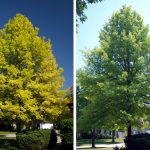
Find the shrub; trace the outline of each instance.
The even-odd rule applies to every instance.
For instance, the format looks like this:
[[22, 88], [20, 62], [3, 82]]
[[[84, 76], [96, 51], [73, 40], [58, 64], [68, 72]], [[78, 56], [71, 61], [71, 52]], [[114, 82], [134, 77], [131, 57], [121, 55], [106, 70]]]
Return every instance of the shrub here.
[[[97, 138], [102, 139], [111, 139], [112, 137], [112, 135], [104, 134], [99, 134], [98, 133]], [[116, 138], [115, 136], [114, 138]]]
[[71, 118], [67, 119], [63, 119], [65, 120], [61, 121], [60, 126], [60, 131], [63, 145], [63, 149], [68, 150], [72, 150], [73, 148], [73, 119]]
[[7, 149], [11, 147], [17, 146], [16, 140], [14, 139], [0, 139], [0, 148], [2, 149], [3, 147], [3, 149], [7, 148]]
[[129, 138], [127, 136], [126, 140], [125, 138], [126, 150], [149, 150], [150, 146], [150, 134], [137, 134], [139, 135], [134, 135]]
[[11, 147], [4, 148], [0, 148], [0, 150], [19, 150], [17, 149], [19, 148], [15, 147], [9, 146]]
[[18, 148], [16, 147], [6, 147], [8, 148], [4, 148], [0, 149], [1, 150], [18, 150]]
[[24, 150], [42, 150], [47, 147], [49, 142], [50, 136], [50, 130], [37, 130], [33, 131], [27, 131], [20, 133], [17, 134], [16, 137], [19, 149]]

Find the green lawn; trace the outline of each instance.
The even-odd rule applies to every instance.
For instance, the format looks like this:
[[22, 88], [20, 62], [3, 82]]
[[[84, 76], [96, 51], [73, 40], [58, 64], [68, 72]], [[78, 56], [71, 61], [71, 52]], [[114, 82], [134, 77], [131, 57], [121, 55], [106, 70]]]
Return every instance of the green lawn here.
[[16, 132], [4, 131], [0, 131], [0, 134], [15, 134]]
[[[91, 139], [80, 139], [82, 140], [77, 140], [77, 146], [90, 145], [91, 145]], [[95, 142], [95, 144], [112, 144], [112, 139], [96, 139]], [[115, 143], [120, 143], [124, 142], [124, 139], [122, 138], [117, 138], [116, 140], [115, 138]], [[109, 150], [109, 149], [108, 148], [108, 150]]]

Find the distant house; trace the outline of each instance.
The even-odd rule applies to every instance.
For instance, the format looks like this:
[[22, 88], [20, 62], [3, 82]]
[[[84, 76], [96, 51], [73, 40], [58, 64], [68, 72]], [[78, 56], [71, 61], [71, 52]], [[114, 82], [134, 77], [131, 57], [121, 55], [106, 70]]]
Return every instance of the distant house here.
[[145, 132], [149, 134], [150, 134], [150, 129], [146, 129]]
[[40, 129], [52, 129], [54, 125], [50, 123], [46, 122], [48, 123], [40, 123]]

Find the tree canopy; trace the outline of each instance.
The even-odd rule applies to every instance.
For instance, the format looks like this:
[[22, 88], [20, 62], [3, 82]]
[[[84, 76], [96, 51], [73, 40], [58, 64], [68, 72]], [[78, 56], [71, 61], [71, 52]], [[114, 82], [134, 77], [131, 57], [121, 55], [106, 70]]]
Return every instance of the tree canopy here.
[[11, 121], [29, 124], [33, 122], [44, 121], [48, 120], [53, 121], [61, 114], [64, 108], [63, 101], [66, 94], [67, 90], [61, 90], [62, 86], [63, 86], [64, 78], [61, 74], [63, 70], [62, 68], [58, 68], [58, 65], [54, 56], [51, 49], [51, 44], [50, 40], [46, 41], [43, 37], [38, 37], [38, 28], [33, 27], [32, 23], [28, 19], [28, 18], [21, 14], [17, 14], [14, 18], [9, 20], [0, 31], [0, 118], [7, 118]]
[[98, 3], [96, 2], [100, 2], [103, 0], [77, 0], [76, 3], [76, 9], [77, 17], [79, 17], [79, 20], [82, 22], [86, 21], [87, 17], [84, 12], [85, 9], [87, 9], [87, 4]]
[[[86, 64], [84, 68], [80, 69], [77, 76], [78, 80], [80, 86], [85, 89], [85, 93], [86, 97], [91, 100], [91, 105], [87, 107], [92, 107], [92, 111], [94, 110], [97, 119], [93, 123], [98, 123], [101, 125], [111, 126], [113, 128], [118, 128], [123, 129], [126, 125], [128, 129], [131, 128], [131, 123], [135, 128], [140, 120], [145, 120], [149, 115], [149, 110], [150, 110], [148, 105], [142, 105], [145, 103], [149, 103], [150, 101], [149, 93], [150, 93], [150, 52], [150, 39], [148, 33], [149, 32], [148, 27], [144, 25], [143, 20], [139, 14], [131, 9], [131, 7], [123, 6], [120, 10], [113, 14], [109, 20], [104, 26], [99, 35], [100, 43], [100, 47], [85, 53]], [[85, 109], [86, 112], [90, 110]]]

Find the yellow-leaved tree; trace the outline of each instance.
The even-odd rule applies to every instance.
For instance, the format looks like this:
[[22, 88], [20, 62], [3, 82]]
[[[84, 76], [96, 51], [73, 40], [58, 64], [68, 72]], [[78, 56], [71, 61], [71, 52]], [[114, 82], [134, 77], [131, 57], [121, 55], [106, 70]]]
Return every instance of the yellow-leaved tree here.
[[0, 30], [0, 119], [6, 119], [17, 124], [17, 129], [18, 133], [21, 129], [21, 126], [24, 125], [29, 126], [34, 125], [42, 121], [54, 121], [60, 116], [61, 116], [65, 109], [64, 98], [66, 96], [67, 90], [61, 90], [64, 80], [63, 76], [61, 75], [63, 70], [62, 68], [58, 68], [56, 61], [51, 49], [51, 45], [50, 41], [45, 41], [43, 37], [38, 37], [38, 29], [34, 27], [30, 21], [25, 16], [21, 14], [17, 14], [13, 19], [9, 20], [7, 24]]

